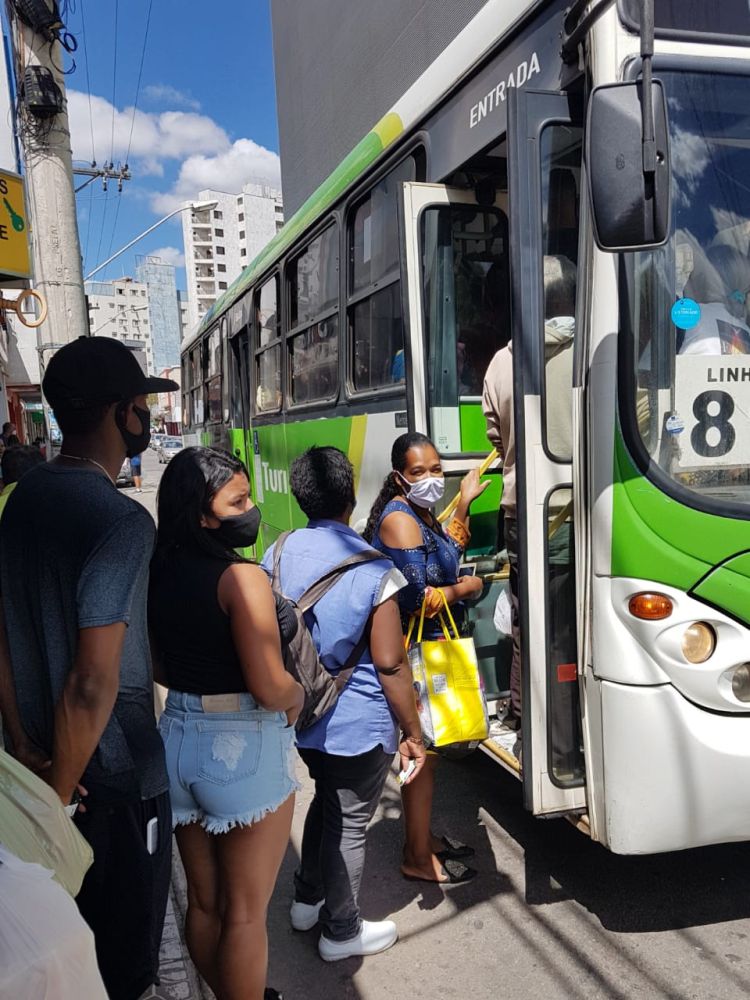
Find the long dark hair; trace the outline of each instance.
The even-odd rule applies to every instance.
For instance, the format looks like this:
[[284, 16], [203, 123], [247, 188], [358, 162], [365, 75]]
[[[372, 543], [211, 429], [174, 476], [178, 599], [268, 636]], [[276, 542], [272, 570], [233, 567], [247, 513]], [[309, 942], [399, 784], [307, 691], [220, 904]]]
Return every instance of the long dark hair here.
[[210, 505], [217, 492], [238, 473], [248, 474], [245, 465], [227, 451], [205, 447], [188, 447], [171, 459], [163, 475], [158, 492], [158, 526], [154, 568], [160, 568], [170, 553], [179, 548], [198, 548], [214, 556], [230, 562], [246, 561], [233, 550], [227, 547], [200, 525], [201, 516], [211, 514]]
[[424, 434], [417, 432], [410, 432], [400, 436], [394, 441], [391, 452], [391, 470], [384, 480], [381, 490], [373, 504], [363, 535], [365, 540], [371, 544], [379, 524], [385, 506], [394, 498], [404, 494], [404, 487], [393, 471], [402, 472], [406, 469], [406, 456], [412, 447], [428, 445], [434, 448], [433, 442]]

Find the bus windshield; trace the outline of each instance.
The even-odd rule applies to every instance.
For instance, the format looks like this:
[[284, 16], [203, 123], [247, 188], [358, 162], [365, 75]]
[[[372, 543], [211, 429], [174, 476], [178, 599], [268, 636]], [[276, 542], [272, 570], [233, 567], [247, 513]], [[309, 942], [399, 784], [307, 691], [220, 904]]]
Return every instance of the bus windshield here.
[[629, 255], [630, 329], [634, 340], [635, 393], [628, 393], [630, 411], [624, 423], [634, 426], [649, 457], [672, 481], [702, 496], [735, 503], [750, 502], [750, 184], [750, 115], [746, 99], [748, 77], [702, 72], [672, 72], [660, 74], [667, 90], [672, 154], [672, 235], [665, 248]]

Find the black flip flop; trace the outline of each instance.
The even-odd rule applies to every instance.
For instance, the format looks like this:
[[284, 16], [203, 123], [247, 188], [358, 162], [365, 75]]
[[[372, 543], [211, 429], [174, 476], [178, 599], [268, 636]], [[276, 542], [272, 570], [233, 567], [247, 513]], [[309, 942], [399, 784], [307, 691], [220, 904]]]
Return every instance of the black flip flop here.
[[403, 877], [408, 881], [425, 882], [436, 885], [457, 884], [467, 882], [471, 880], [478, 874], [477, 870], [467, 866], [455, 859], [448, 858], [442, 862], [444, 872], [448, 876], [447, 880], [440, 880], [423, 878], [418, 876], [409, 875], [402, 872]]
[[468, 845], [462, 843], [447, 836], [442, 836], [441, 840], [445, 847], [444, 849], [436, 853], [436, 857], [442, 862], [450, 859], [457, 860], [469, 858], [475, 856], [475, 849]]
[[283, 1000], [283, 994], [280, 992], [270, 987], [266, 987], [264, 990], [264, 1000]]

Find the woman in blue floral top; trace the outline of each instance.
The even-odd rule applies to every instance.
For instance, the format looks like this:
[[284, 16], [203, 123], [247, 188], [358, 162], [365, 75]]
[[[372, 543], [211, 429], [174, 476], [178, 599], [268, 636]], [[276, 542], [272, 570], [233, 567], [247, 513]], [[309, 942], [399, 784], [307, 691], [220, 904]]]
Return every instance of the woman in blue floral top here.
[[[426, 630], [428, 637], [443, 634], [435, 617], [442, 607], [441, 590], [450, 604], [462, 611], [460, 601], [481, 594], [482, 581], [474, 576], [459, 576], [460, 561], [469, 538], [468, 517], [470, 505], [489, 484], [480, 484], [478, 471], [474, 470], [462, 480], [459, 502], [454, 517], [445, 529], [437, 521], [432, 508], [443, 496], [444, 480], [440, 456], [430, 439], [420, 433], [409, 433], [396, 438], [391, 451], [391, 470], [371, 511], [364, 536], [373, 546], [389, 556], [409, 583], [398, 595], [404, 630], [411, 615], [419, 611], [426, 600], [426, 615], [432, 620]], [[477, 872], [459, 860], [473, 856], [473, 849], [432, 833], [431, 815], [437, 755], [431, 754], [417, 779], [402, 789], [406, 840], [401, 870], [406, 878], [436, 882], [462, 882], [474, 877]]]

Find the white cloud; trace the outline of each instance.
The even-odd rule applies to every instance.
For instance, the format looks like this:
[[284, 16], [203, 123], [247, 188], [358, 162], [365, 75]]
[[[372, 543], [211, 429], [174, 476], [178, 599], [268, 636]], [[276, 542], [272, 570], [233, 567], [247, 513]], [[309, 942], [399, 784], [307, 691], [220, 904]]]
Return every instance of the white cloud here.
[[196, 198], [201, 190], [209, 188], [229, 192], [239, 192], [244, 184], [252, 181], [268, 184], [276, 188], [281, 188], [279, 155], [247, 138], [237, 139], [228, 149], [210, 155], [200, 152], [191, 155], [182, 163], [178, 177], [170, 192], [155, 194], [152, 199], [152, 207], [159, 212], [170, 212], [186, 201]]
[[[74, 159], [87, 160], [94, 158], [100, 163], [111, 158], [116, 161], [125, 159], [130, 144], [129, 159], [143, 161], [144, 172], [157, 175], [162, 173], [160, 162], [165, 159], [180, 159], [192, 153], [214, 155], [230, 149], [227, 133], [210, 117], [187, 111], [169, 111], [154, 113], [137, 110], [133, 118], [133, 108], [115, 109], [107, 99], [92, 95], [90, 113], [88, 95], [71, 89], [67, 94], [73, 154]], [[94, 155], [92, 156], [92, 122], [94, 139]]]
[[154, 104], [164, 104], [179, 108], [186, 108], [193, 111], [199, 111], [201, 106], [199, 102], [184, 92], [168, 84], [152, 84], [144, 87], [143, 92], [144, 98]]
[[183, 252], [175, 246], [166, 246], [153, 251], [149, 251], [148, 256], [159, 257], [165, 263], [174, 265], [176, 267], [184, 267], [185, 263], [185, 257]]

